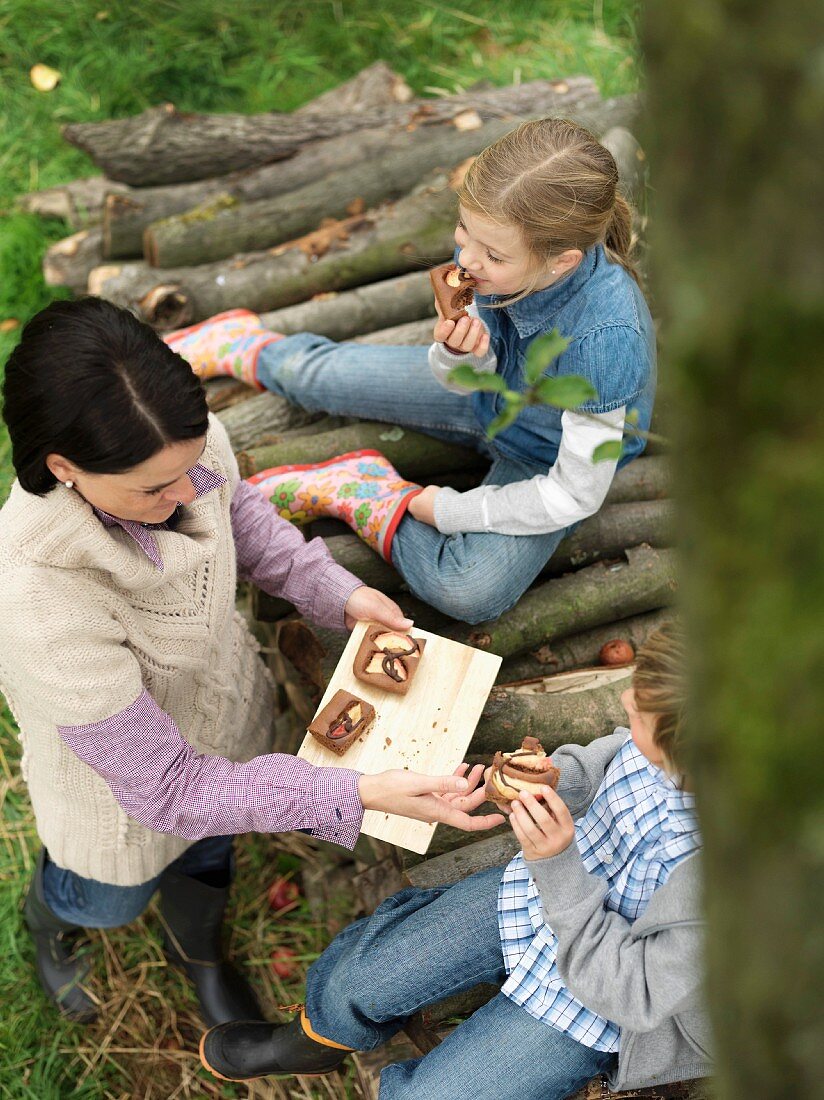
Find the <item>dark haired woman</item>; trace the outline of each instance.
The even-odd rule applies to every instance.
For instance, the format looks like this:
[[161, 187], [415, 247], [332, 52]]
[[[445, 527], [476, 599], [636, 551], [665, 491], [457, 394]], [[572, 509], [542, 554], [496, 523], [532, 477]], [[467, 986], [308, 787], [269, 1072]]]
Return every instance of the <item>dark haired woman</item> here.
[[0, 685], [20, 726], [25, 776], [43, 846], [26, 902], [25, 919], [35, 941], [40, 982], [63, 1013], [77, 1020], [92, 1020], [97, 1008], [84, 983], [88, 967], [73, 950], [78, 928], [117, 926], [137, 918], [159, 887], [167, 954], [192, 977], [206, 1022], [261, 1017], [252, 990], [220, 956], [220, 932], [232, 871], [232, 835], [300, 829], [351, 848], [366, 807], [478, 829], [497, 822], [466, 815], [484, 796], [476, 777], [428, 777], [400, 771], [368, 777], [344, 768], [316, 768], [294, 757], [271, 752], [271, 681], [233, 599], [237, 575], [287, 598], [318, 623], [344, 630], [360, 619], [380, 619], [396, 630], [410, 628], [397, 605], [335, 564], [319, 538], [309, 543], [240, 477], [226, 433], [207, 410], [203, 388], [189, 366], [134, 316], [100, 299], [54, 303], [29, 322], [5, 369], [4, 404], [17, 480], [0, 514]]

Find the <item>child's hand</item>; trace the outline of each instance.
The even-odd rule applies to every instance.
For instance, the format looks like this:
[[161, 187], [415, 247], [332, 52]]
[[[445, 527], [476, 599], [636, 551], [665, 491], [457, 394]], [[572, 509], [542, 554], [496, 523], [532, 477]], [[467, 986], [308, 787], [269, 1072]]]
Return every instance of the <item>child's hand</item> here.
[[410, 500], [408, 507], [408, 513], [414, 518], [431, 526], [436, 527], [434, 511], [435, 498], [440, 490], [440, 486], [427, 486]]
[[358, 621], [376, 621], [394, 630], [405, 631], [412, 627], [413, 621], [405, 616], [400, 607], [386, 595], [375, 589], [362, 585], [354, 590], [346, 603], [344, 615], [346, 628], [352, 630]]
[[457, 322], [444, 319], [443, 315], [437, 302], [435, 302], [438, 318], [433, 331], [433, 339], [437, 342], [447, 344], [449, 349], [456, 352], [473, 354], [478, 357], [484, 356], [489, 347], [489, 333], [486, 327], [479, 318], [471, 318], [467, 315], [459, 318]]
[[574, 821], [565, 803], [552, 788], [548, 787], [541, 795], [547, 806], [542, 806], [538, 798], [527, 792], [522, 792], [511, 805], [510, 823], [521, 845], [525, 860], [545, 859], [559, 854], [571, 844], [575, 835]]

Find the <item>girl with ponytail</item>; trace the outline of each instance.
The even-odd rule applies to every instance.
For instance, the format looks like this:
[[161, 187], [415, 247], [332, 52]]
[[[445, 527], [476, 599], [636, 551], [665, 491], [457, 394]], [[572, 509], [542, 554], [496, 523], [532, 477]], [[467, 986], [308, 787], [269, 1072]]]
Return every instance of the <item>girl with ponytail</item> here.
[[[624, 426], [649, 427], [655, 388], [655, 347], [653, 323], [632, 262], [631, 210], [618, 189], [618, 174], [613, 155], [584, 128], [562, 119], [527, 121], [482, 152], [471, 165], [458, 192], [455, 262], [476, 279], [475, 301], [457, 322], [438, 317], [431, 348], [338, 344], [310, 333], [282, 337], [262, 328], [257, 316], [236, 310], [166, 338], [203, 376], [241, 371], [248, 380], [305, 407], [403, 425], [481, 450], [493, 463], [481, 486], [465, 492], [404, 482], [380, 454], [356, 452], [308, 469], [283, 468], [256, 475], [258, 486], [278, 504], [292, 496], [299, 511], [342, 517], [399, 571], [414, 593], [453, 617], [472, 623], [493, 619], [512, 606], [546, 564], [565, 535], [602, 505], [616, 469], [641, 453], [645, 440]], [[524, 392], [526, 354], [535, 338], [556, 328], [570, 343], [545, 369], [546, 377], [583, 376], [598, 395], [574, 410], [527, 404], [514, 421], [489, 440], [487, 429], [504, 408], [501, 389]], [[450, 380], [451, 369], [462, 364], [502, 378], [500, 387], [472, 391]], [[593, 463], [593, 452], [603, 443], [624, 441], [621, 456]]]

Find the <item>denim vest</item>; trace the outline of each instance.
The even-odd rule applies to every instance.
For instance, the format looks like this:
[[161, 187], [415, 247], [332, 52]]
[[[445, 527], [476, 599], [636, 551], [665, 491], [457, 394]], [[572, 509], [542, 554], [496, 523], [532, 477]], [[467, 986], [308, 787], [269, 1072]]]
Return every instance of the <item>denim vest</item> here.
[[[656, 357], [654, 327], [648, 306], [637, 284], [620, 265], [609, 262], [601, 244], [587, 251], [578, 267], [561, 281], [505, 307], [489, 308], [489, 304], [505, 300], [500, 296], [475, 295], [479, 313], [490, 332], [490, 345], [497, 357], [497, 373], [504, 377], [510, 390], [525, 390], [524, 365], [527, 348], [534, 338], [555, 328], [572, 342], [545, 370], [547, 376], [580, 375], [592, 383], [599, 397], [581, 406], [581, 410], [602, 413], [624, 406], [637, 411], [637, 426], [644, 430], [649, 428], [655, 391]], [[543, 405], [525, 407], [514, 423], [495, 437], [491, 448], [499, 454], [545, 469], [555, 463], [562, 433], [561, 420], [563, 410]], [[476, 392], [472, 394], [474, 413], [484, 429], [502, 409], [502, 396], [496, 393]], [[624, 437], [624, 452], [618, 466], [624, 465], [643, 450], [646, 441], [627, 431]]]

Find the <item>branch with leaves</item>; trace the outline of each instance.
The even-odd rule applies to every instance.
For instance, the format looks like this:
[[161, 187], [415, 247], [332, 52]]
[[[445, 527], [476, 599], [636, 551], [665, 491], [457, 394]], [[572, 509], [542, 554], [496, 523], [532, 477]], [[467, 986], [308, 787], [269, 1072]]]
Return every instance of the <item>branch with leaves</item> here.
[[[545, 372], [551, 363], [563, 353], [571, 342], [555, 328], [550, 333], [539, 336], [527, 348], [524, 370], [527, 385], [523, 391], [516, 391], [509, 388], [504, 377], [496, 373], [480, 372], [469, 363], [460, 364], [451, 370], [448, 376], [449, 381], [471, 391], [499, 393], [503, 400], [503, 409], [488, 425], [486, 435], [491, 439], [514, 423], [525, 406], [547, 405], [567, 410], [579, 410], [579, 414], [608, 427], [612, 426], [596, 414], [579, 409], [584, 403], [597, 400], [598, 392], [588, 380], [578, 375], [547, 376]], [[592, 458], [593, 463], [620, 459], [623, 452], [622, 440], [601, 442], [593, 451]], [[637, 427], [638, 411], [631, 408], [626, 414], [625, 427], [640, 438], [666, 443], [663, 437]]]

